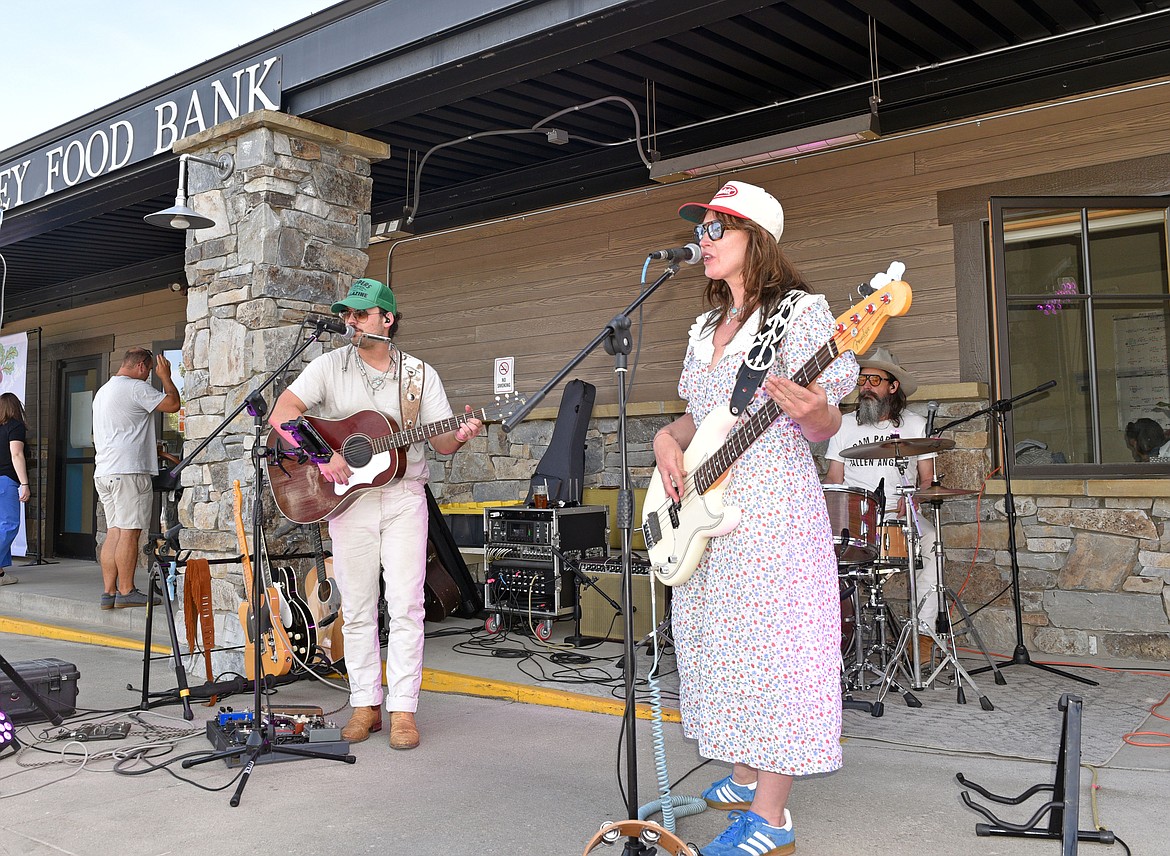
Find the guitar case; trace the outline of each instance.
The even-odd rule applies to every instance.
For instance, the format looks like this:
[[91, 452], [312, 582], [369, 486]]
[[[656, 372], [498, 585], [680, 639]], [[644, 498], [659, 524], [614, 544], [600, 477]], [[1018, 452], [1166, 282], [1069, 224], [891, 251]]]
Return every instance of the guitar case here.
[[531, 506], [534, 484], [547, 484], [549, 504], [561, 502], [566, 505], [580, 505], [583, 493], [585, 441], [596, 393], [596, 386], [575, 378], [565, 386], [549, 446], [540, 460], [532, 477], [526, 503]]
[[450, 614], [466, 618], [476, 618], [483, 608], [482, 593], [464, 560], [428, 484], [425, 488], [429, 515], [428, 544], [426, 578], [424, 589], [427, 620], [438, 621]]

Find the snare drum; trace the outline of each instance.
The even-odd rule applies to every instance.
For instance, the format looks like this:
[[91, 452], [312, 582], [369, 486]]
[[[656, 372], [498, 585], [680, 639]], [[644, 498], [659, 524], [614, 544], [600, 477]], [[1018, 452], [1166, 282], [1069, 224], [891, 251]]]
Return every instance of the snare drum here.
[[906, 568], [908, 564], [908, 546], [904, 521], [896, 519], [885, 520], [881, 525], [880, 547], [877, 564], [882, 567], [889, 567]]
[[876, 495], [867, 490], [839, 485], [824, 485], [823, 488], [839, 564], [850, 565], [870, 562], [878, 555], [879, 511]]

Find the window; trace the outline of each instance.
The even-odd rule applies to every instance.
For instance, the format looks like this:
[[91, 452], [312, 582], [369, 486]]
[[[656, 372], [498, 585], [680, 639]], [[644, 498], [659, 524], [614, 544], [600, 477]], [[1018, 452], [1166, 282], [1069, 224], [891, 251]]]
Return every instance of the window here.
[[994, 198], [990, 201], [994, 328], [992, 345], [998, 399], [1009, 399], [1054, 379], [1058, 385], [1045, 392], [1018, 400], [1009, 413], [1008, 441], [1015, 454], [1013, 470], [1025, 475], [1108, 475], [1170, 472], [1170, 338], [1170, 272], [1167, 259], [1167, 200], [1154, 197], [1116, 198], [1049, 198]]

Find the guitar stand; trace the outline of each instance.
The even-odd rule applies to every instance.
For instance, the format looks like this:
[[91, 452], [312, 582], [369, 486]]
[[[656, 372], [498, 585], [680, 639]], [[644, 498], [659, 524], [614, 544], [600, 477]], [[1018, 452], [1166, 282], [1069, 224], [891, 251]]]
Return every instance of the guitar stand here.
[[[209, 754], [201, 758], [184, 760], [181, 765], [184, 769], [218, 760], [247, 757], [239, 782], [229, 802], [232, 807], [238, 807], [244, 790], [259, 758], [264, 755], [275, 753], [301, 758], [318, 758], [354, 764], [357, 758], [351, 754], [341, 755], [275, 744], [275, 724], [271, 721], [265, 722], [262, 704], [262, 687], [264, 683], [263, 654], [263, 640], [268, 628], [264, 622], [273, 620], [261, 607], [263, 602], [262, 573], [252, 573], [252, 625], [249, 629], [253, 641], [253, 725], [245, 745]], [[244, 400], [200, 445], [192, 454], [169, 471], [172, 478], [246, 408], [253, 419], [252, 461], [254, 477], [253, 481], [252, 530], [253, 555], [261, 562], [260, 549], [263, 539], [264, 459], [269, 452], [263, 436], [267, 405], [262, 395], [263, 390], [285, 371], [290, 364], [324, 333], [323, 318], [315, 332], [254, 390]], [[249, 548], [244, 544], [244, 553]]]
[[[1060, 697], [1058, 708], [1064, 711], [1061, 738], [1054, 783], [1034, 785], [1016, 797], [998, 795], [965, 778], [962, 773], [955, 774], [957, 781], [988, 799], [1002, 804], [1018, 805], [1040, 792], [1052, 791], [1053, 799], [1045, 803], [1022, 825], [1001, 820], [988, 808], [975, 802], [966, 790], [960, 794], [965, 804], [992, 822], [976, 823], [976, 836], [985, 837], [996, 836], [1053, 839], [1061, 841], [1062, 856], [1075, 856], [1079, 840], [1112, 845], [1116, 839], [1114, 833], [1106, 829], [1079, 830], [1079, 780], [1081, 756], [1081, 726], [1083, 702], [1080, 697], [1066, 693]], [[1046, 828], [1039, 828], [1039, 823], [1046, 813], [1050, 817]]]

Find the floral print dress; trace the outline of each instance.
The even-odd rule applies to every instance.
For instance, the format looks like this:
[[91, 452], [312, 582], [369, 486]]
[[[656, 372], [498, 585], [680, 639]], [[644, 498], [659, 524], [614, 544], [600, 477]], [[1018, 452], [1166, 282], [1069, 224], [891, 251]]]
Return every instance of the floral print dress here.
[[[732, 466], [723, 504], [743, 508], [742, 522], [729, 534], [712, 539], [689, 582], [674, 589], [672, 605], [684, 734], [698, 741], [702, 756], [746, 764], [770, 772], [799, 776], [830, 771], [841, 766], [840, 603], [833, 538], [823, 493], [809, 445], [794, 421], [782, 414]], [[727, 406], [743, 357], [753, 342], [760, 320], [758, 312], [745, 323], [713, 367], [713, 331], [701, 334], [703, 315], [693, 325], [678, 390], [697, 426], [713, 409]], [[834, 320], [823, 297], [811, 296], [800, 302], [772, 371], [791, 377], [832, 337]], [[850, 351], [826, 369], [819, 379], [833, 405], [855, 386], [858, 368]], [[761, 383], [747, 412], [752, 413], [769, 398]]]

